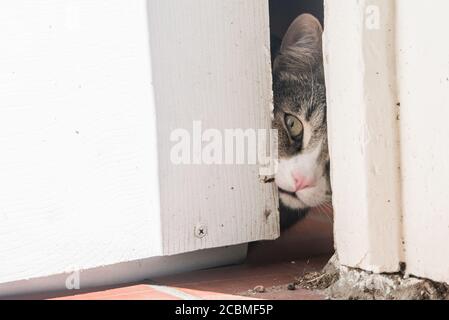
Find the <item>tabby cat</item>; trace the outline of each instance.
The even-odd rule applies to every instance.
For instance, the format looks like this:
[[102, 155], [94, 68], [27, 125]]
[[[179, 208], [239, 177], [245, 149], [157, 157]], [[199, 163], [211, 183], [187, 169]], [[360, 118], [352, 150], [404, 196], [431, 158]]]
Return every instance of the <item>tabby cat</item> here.
[[308, 14], [302, 14], [292, 23], [283, 39], [273, 65], [274, 114], [273, 127], [278, 130], [279, 138], [279, 153], [280, 161], [275, 180], [280, 192], [281, 208], [281, 227], [286, 228], [305, 215], [309, 209], [329, 205], [332, 197], [329, 175], [330, 167], [326, 121], [326, 95], [323, 66], [322, 51], [322, 26], [316, 18]]

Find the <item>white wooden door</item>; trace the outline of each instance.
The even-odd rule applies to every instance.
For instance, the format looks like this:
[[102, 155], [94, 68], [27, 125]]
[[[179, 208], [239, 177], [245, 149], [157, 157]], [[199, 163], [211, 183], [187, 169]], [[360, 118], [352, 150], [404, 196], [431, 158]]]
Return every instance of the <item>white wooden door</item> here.
[[[156, 94], [156, 113], [158, 128], [163, 243], [164, 253], [171, 254], [204, 248], [214, 247], [264, 239], [272, 239], [278, 235], [278, 226], [273, 185], [265, 185], [259, 181], [259, 167], [255, 165], [173, 165], [169, 160], [172, 145], [169, 139], [172, 132], [178, 128], [186, 129], [194, 140], [194, 121], [201, 124], [203, 131], [211, 129], [224, 133], [228, 129], [265, 129], [270, 127], [271, 91], [268, 2], [257, 0], [192, 0], [186, 1], [170, 0], [166, 1], [152, 0], [148, 4], [153, 75], [153, 82]], [[197, 226], [207, 229], [207, 234], [202, 238], [194, 237]]]
[[0, 244], [0, 284], [63, 273], [74, 268], [82, 270], [119, 263], [198, 250], [239, 244], [278, 237], [278, 218], [274, 186], [259, 182], [259, 167], [255, 165], [175, 165], [170, 160], [171, 132], [179, 127], [191, 131], [194, 120], [201, 121], [204, 129], [264, 129], [270, 126], [271, 89], [268, 14], [268, 2], [259, 0], [34, 0], [5, 0], [0, 3]]

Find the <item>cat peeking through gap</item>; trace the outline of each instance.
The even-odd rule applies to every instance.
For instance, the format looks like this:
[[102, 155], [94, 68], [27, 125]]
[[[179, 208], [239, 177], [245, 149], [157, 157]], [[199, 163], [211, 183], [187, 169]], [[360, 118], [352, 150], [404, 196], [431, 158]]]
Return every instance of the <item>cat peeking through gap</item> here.
[[275, 180], [280, 192], [281, 208], [281, 228], [285, 229], [307, 214], [309, 209], [322, 206], [327, 206], [331, 203], [332, 195], [329, 176], [330, 164], [328, 149], [326, 118], [326, 97], [322, 53], [322, 26], [316, 18], [309, 14], [302, 14], [292, 23], [283, 39], [279, 52], [274, 61], [273, 70], [274, 111], [273, 127], [279, 132], [279, 153], [280, 161]]

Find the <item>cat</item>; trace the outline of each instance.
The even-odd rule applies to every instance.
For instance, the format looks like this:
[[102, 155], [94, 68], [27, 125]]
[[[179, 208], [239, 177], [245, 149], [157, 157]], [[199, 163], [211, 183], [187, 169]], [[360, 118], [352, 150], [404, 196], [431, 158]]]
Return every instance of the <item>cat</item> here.
[[275, 182], [279, 190], [281, 218], [281, 228], [286, 229], [300, 219], [304, 217], [311, 208], [327, 206], [331, 203], [332, 195], [330, 183], [330, 161], [328, 147], [326, 116], [326, 95], [322, 51], [322, 37], [323, 29], [319, 21], [313, 16], [309, 14], [302, 14], [294, 20], [284, 37], [273, 63], [273, 83], [274, 101], [273, 128], [278, 130], [279, 154], [279, 165], [275, 178]]

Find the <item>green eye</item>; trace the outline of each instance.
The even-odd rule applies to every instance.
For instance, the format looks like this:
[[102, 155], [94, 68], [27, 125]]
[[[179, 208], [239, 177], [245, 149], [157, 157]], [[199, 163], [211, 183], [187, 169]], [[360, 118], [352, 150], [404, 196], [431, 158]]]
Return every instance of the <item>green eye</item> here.
[[302, 122], [297, 118], [291, 115], [286, 115], [285, 120], [286, 125], [291, 137], [294, 139], [300, 137], [303, 133], [304, 128]]

